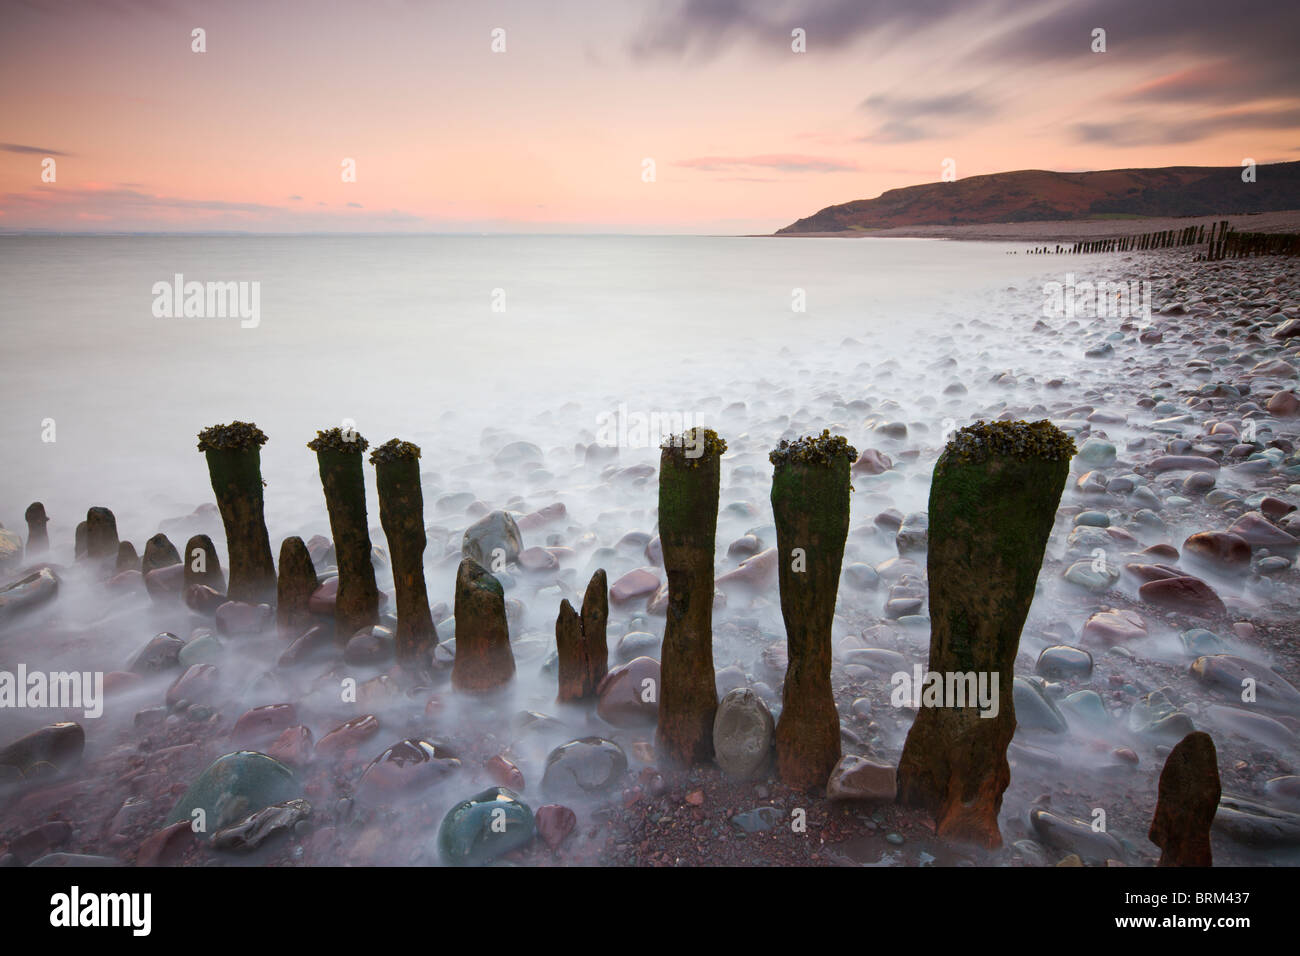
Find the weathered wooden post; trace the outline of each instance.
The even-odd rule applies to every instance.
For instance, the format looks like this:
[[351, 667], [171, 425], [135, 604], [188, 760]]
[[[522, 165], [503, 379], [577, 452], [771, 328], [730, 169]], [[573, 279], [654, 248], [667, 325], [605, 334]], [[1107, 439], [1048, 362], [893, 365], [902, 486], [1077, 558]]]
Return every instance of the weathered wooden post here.
[[268, 438], [255, 424], [235, 421], [230, 424], [211, 426], [198, 434], [198, 449], [205, 453], [211, 482], [225, 529], [230, 567], [228, 596], [231, 600], [255, 604], [273, 601], [276, 589], [276, 575], [264, 517], [263, 484], [260, 469], [260, 448]]
[[119, 545], [118, 533], [113, 512], [105, 507], [93, 507], [87, 510], [86, 525], [86, 539], [87, 555], [91, 560], [102, 561], [116, 558]]
[[824, 430], [820, 436], [782, 442], [769, 456], [774, 468], [771, 498], [777, 534], [779, 591], [788, 644], [788, 663], [783, 692], [783, 709], [775, 731], [778, 776], [788, 785], [805, 789], [824, 786], [841, 754], [839, 720], [830, 680], [832, 657], [831, 632], [850, 513], [850, 468], [858, 453], [847, 441]]
[[581, 615], [577, 613], [566, 599], [562, 601], [556, 623], [558, 690], [557, 700], [563, 703], [594, 699], [598, 686], [608, 671], [608, 652], [607, 647], [608, 593], [606, 571], [597, 569], [590, 580], [583, 599]]
[[455, 652], [451, 679], [454, 688], [463, 692], [480, 693], [493, 691], [512, 682], [516, 668], [509, 640], [503, 588], [493, 574], [470, 558], [463, 558], [459, 566], [456, 583], [454, 613], [456, 623]]
[[25, 554], [30, 557], [45, 554], [49, 546], [47, 529], [48, 519], [43, 504], [39, 502], [32, 502], [25, 511], [25, 519], [28, 526], [28, 538], [25, 548]]
[[1185, 736], [1169, 753], [1159, 779], [1157, 804], [1148, 838], [1163, 850], [1158, 865], [1164, 867], [1206, 867], [1212, 865], [1210, 829], [1217, 812], [1221, 794], [1215, 744], [1207, 733], [1196, 731]]
[[378, 591], [375, 577], [367, 519], [362, 455], [370, 443], [355, 431], [335, 427], [321, 432], [306, 446], [316, 453], [339, 571], [339, 581], [335, 608], [336, 638], [345, 643], [360, 629], [378, 624]]
[[424, 573], [423, 556], [427, 541], [423, 515], [423, 502], [419, 468], [420, 448], [412, 443], [393, 439], [371, 452], [370, 461], [375, 466], [381, 523], [388, 543], [395, 584], [397, 613], [396, 658], [405, 671], [417, 677], [427, 677], [432, 671], [432, 652], [437, 643], [437, 634], [430, 610]]
[[[1075, 446], [1071, 438], [1048, 421], [975, 423], [960, 430], [937, 460], [929, 496], [928, 567], [931, 638], [928, 672], [939, 676], [958, 699], [943, 699], [941, 706], [922, 706], [908, 734], [898, 770], [899, 801], [931, 812], [939, 835], [995, 847], [1002, 845], [996, 819], [1010, 775], [1006, 752], [1016, 726], [1013, 698], [1014, 660]], [[983, 709], [970, 691], [981, 682], [997, 689], [997, 708]]]
[[697, 427], [667, 439], [662, 447], [659, 480], [659, 533], [668, 588], [668, 605], [662, 654], [656, 743], [658, 753], [670, 762], [683, 765], [708, 763], [713, 757], [713, 725], [718, 703], [712, 648], [712, 611], [714, 596], [714, 557], [720, 481], [720, 460], [727, 444], [714, 430]]
[[319, 579], [309, 552], [301, 537], [291, 536], [283, 540], [279, 554], [279, 572], [277, 580], [277, 597], [276, 610], [277, 628], [281, 637], [288, 640], [296, 639], [314, 624], [310, 609], [310, 598], [319, 585]]

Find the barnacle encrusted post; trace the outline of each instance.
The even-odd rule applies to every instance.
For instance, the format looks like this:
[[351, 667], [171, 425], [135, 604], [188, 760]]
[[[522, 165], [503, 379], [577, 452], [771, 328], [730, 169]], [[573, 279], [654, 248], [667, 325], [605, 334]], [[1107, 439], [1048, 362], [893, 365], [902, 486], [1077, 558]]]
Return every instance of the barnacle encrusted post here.
[[[942, 676], [947, 689], [936, 707], [922, 695], [922, 705], [908, 735], [898, 770], [898, 801], [927, 810], [934, 816], [939, 835], [998, 848], [1002, 843], [996, 819], [1010, 775], [1006, 752], [1016, 726], [1013, 698], [1014, 660], [1075, 446], [1070, 437], [1046, 420], [1035, 422], [978, 422], [959, 431], [937, 460], [929, 497], [928, 575], [931, 640], [928, 671]], [[996, 691], [997, 708], [982, 706], [973, 689], [980, 686]]]
[[356, 430], [335, 428], [320, 432], [306, 446], [317, 454], [319, 472], [324, 492], [339, 571], [335, 615], [336, 639], [346, 643], [358, 630], [378, 623], [378, 596], [367, 520], [362, 456], [369, 443]]
[[832, 436], [825, 429], [820, 436], [782, 442], [769, 456], [774, 468], [771, 498], [777, 534], [779, 587], [788, 648], [788, 663], [783, 692], [783, 705], [775, 740], [778, 774], [785, 784], [806, 790], [825, 786], [840, 755], [840, 726], [831, 684], [832, 626], [850, 511], [850, 468], [858, 453], [842, 436]]
[[607, 576], [604, 569], [597, 569], [590, 580], [583, 599], [581, 615], [575, 611], [567, 599], [562, 600], [556, 623], [558, 690], [557, 700], [562, 703], [593, 699], [597, 696], [597, 689], [608, 670], [607, 624], [608, 618], [608, 595]]
[[46, 553], [49, 546], [47, 529], [48, 519], [42, 502], [34, 502], [26, 509], [25, 518], [28, 528], [28, 538], [25, 550], [25, 554], [30, 557]]
[[229, 564], [228, 596], [230, 600], [255, 604], [273, 601], [276, 588], [275, 568], [264, 517], [263, 484], [260, 469], [260, 448], [268, 438], [255, 424], [236, 421], [226, 425], [211, 426], [198, 434], [198, 449], [205, 453], [211, 482], [225, 529]]
[[396, 658], [404, 670], [417, 677], [427, 676], [431, 669], [432, 652], [437, 643], [437, 634], [430, 610], [424, 573], [423, 556], [427, 541], [423, 515], [423, 502], [419, 468], [420, 448], [409, 442], [393, 439], [372, 451], [369, 459], [375, 467], [381, 523], [388, 543], [395, 585], [397, 614], [396, 641]]
[[662, 446], [659, 477], [659, 533], [668, 588], [668, 605], [662, 653], [656, 750], [667, 761], [685, 766], [710, 762], [713, 756], [713, 722], [718, 707], [712, 647], [712, 611], [714, 595], [714, 556], [720, 480], [720, 459], [727, 445], [713, 430], [698, 427], [667, 439]]
[[454, 613], [456, 626], [454, 659], [451, 680], [455, 690], [474, 693], [490, 692], [509, 683], [514, 677], [516, 666], [510, 644], [502, 585], [492, 573], [467, 556], [460, 562], [455, 586]]

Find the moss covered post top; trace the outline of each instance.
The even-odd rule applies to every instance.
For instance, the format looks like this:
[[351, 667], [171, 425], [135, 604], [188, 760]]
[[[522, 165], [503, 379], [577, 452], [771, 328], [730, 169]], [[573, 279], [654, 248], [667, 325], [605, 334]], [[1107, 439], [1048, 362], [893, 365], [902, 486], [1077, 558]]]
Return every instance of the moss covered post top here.
[[716, 529], [721, 468], [720, 461], [727, 448], [726, 442], [713, 430], [697, 427], [663, 440], [659, 476], [659, 531], [666, 553], [674, 546], [707, 547], [711, 562]]
[[851, 466], [858, 456], [858, 451], [841, 436], [832, 436], [827, 429], [818, 436], [808, 436], [792, 441], [783, 440], [769, 455], [773, 468], [771, 498], [779, 529], [785, 520], [782, 515], [800, 513], [808, 516], [811, 523], [809, 530], [816, 534], [827, 534], [842, 541], [847, 529], [851, 483]]
[[416, 461], [422, 456], [420, 447], [412, 443], [394, 438], [376, 448], [371, 453], [369, 457], [370, 462], [376, 466], [387, 463], [399, 461]]
[[936, 464], [936, 475], [941, 474], [951, 465], [980, 463], [994, 457], [1013, 458], [1019, 460], [1068, 461], [1077, 453], [1075, 443], [1069, 435], [1047, 420], [987, 422], [980, 420], [959, 430], [943, 451]]
[[362, 454], [369, 446], [368, 441], [355, 430], [335, 427], [324, 431], [318, 431], [316, 438], [307, 443], [308, 449], [318, 453], [323, 452], [331, 452], [343, 454]]
[[267, 441], [267, 436], [259, 427], [252, 423], [235, 421], [228, 424], [210, 426], [202, 430], [198, 435], [198, 450], [203, 452], [224, 451], [256, 450]]
[[829, 467], [842, 460], [850, 464], [858, 458], [858, 451], [842, 436], [832, 436], [827, 428], [818, 436], [805, 436], [794, 441], [782, 440], [776, 449], [769, 454], [769, 460], [778, 470], [791, 464], [814, 465]]
[[698, 467], [707, 460], [720, 458], [727, 451], [727, 443], [714, 430], [701, 427], [695, 427], [680, 434], [667, 437], [662, 443], [663, 457], [669, 459], [675, 464], [691, 468]]

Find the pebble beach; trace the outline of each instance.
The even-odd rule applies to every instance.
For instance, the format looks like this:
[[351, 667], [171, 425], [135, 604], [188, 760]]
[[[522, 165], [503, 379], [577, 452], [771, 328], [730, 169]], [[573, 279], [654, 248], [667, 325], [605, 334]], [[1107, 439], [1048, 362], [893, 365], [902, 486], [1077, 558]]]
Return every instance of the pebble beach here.
[[[79, 560], [65, 520], [44, 554], [32, 553], [21, 500], [0, 501], [0, 671], [103, 673], [103, 715], [88, 719], [80, 708], [6, 709], [0, 716], [0, 866], [73, 861], [128, 865], [435, 865], [458, 861], [597, 866], [798, 865], [1153, 866], [1161, 851], [1147, 838], [1164, 758], [1193, 729], [1214, 737], [1223, 792], [1211, 835], [1216, 865], [1288, 866], [1300, 862], [1300, 571], [1300, 394], [1300, 265], [1291, 257], [1199, 262], [1185, 251], [1045, 258], [973, 307], [941, 309], [910, 327], [867, 322], [857, 334], [783, 345], [775, 363], [721, 384], [682, 377], [679, 402], [725, 438], [714, 566], [713, 654], [718, 695], [731, 720], [715, 726], [715, 764], [675, 770], [657, 758], [655, 702], [640, 691], [658, 679], [668, 597], [657, 523], [658, 443], [610, 442], [592, 426], [594, 409], [617, 406], [618, 391], [476, 430], [451, 459], [425, 436], [420, 469], [428, 544], [422, 560], [438, 642], [429, 679], [414, 681], [395, 664], [394, 573], [376, 508], [368, 512], [380, 623], [341, 640], [314, 635], [311, 619], [286, 634], [270, 605], [225, 600], [221, 577], [198, 594], [164, 548], [207, 534], [223, 571], [230, 562], [212, 491], [198, 482], [166, 489], [176, 508], [133, 518], [145, 566]], [[928, 665], [927, 502], [934, 465], [953, 431], [976, 421], [1046, 421], [1070, 435], [1076, 447], [1016, 659], [1011, 777], [998, 820], [1003, 846], [986, 850], [939, 837], [928, 815], [893, 802], [894, 771], [917, 709], [894, 694], [896, 676]], [[827, 430], [854, 445], [850, 523], [834, 614], [832, 678], [844, 755], [823, 788], [798, 791], [779, 782], [768, 756], [786, 668], [768, 454], [779, 442]], [[485, 697], [458, 693], [450, 681], [457, 635], [455, 575], [463, 556], [496, 554], [516, 675], [506, 690]], [[555, 618], [564, 599], [576, 607], [597, 570], [607, 574], [609, 671], [590, 705], [557, 705]], [[303, 537], [315, 575], [309, 614], [333, 619], [338, 563], [318, 487], [273, 517], [272, 550], [290, 533]], [[1060, 315], [1044, 309], [1046, 285], [1069, 281], [1149, 284], [1149, 313]], [[468, 824], [477, 799], [496, 786], [515, 828], [485, 839]], [[218, 808], [203, 833], [191, 828], [193, 807]]]

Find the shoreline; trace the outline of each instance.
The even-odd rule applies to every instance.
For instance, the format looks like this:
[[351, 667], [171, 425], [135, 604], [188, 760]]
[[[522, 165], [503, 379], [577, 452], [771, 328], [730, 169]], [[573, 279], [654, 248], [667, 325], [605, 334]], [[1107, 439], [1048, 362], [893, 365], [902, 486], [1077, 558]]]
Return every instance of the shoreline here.
[[971, 241], [1032, 242], [1069, 242], [1130, 236], [1202, 225], [1208, 227], [1226, 219], [1233, 230], [1260, 232], [1300, 232], [1300, 210], [1258, 213], [1259, 214], [1076, 220], [990, 224], [902, 226], [856, 231], [796, 233], [772, 233], [761, 238], [923, 238]]

